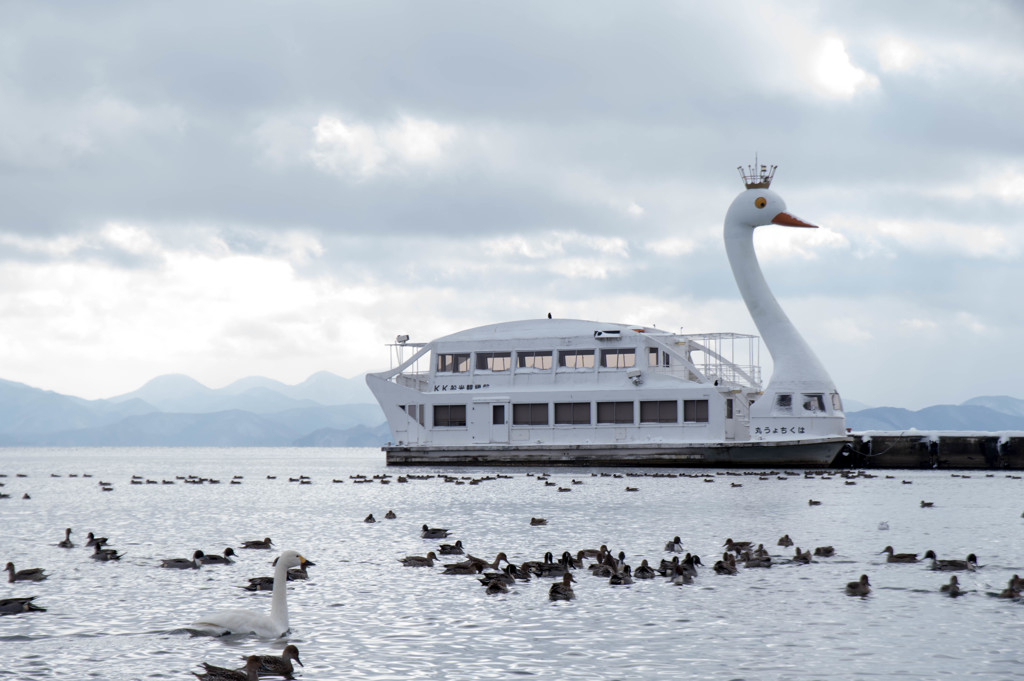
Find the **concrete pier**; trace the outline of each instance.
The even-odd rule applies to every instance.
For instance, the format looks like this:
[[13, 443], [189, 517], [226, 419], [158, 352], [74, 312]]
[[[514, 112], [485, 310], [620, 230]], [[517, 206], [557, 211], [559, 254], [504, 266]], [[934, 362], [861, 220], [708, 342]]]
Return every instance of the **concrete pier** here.
[[987, 470], [1024, 470], [1024, 431], [995, 432], [924, 431], [868, 431], [851, 433], [854, 442], [833, 461], [833, 467], [903, 469], [964, 469]]

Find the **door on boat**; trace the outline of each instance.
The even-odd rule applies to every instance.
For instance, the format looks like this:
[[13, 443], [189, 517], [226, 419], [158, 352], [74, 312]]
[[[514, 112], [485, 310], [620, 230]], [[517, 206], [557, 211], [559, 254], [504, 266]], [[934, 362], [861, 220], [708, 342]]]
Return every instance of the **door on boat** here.
[[474, 401], [472, 408], [472, 422], [471, 433], [473, 441], [479, 443], [507, 443], [509, 439], [509, 432], [510, 406], [507, 399], [503, 400], [486, 399], [478, 402]]

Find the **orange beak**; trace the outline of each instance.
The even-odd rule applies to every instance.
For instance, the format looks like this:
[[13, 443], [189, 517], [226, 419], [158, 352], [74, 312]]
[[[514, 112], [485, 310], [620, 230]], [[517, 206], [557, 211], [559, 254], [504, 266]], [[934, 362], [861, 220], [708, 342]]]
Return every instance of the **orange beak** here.
[[810, 228], [817, 228], [817, 225], [807, 223], [792, 215], [786, 212], [779, 212], [771, 221], [772, 224], [784, 226]]

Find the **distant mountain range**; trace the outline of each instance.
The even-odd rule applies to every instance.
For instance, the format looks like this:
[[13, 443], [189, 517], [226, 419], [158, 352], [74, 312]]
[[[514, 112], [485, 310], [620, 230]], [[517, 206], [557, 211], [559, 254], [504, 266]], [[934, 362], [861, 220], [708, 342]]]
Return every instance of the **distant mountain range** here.
[[959, 405], [937, 405], [914, 411], [891, 407], [868, 408], [846, 413], [847, 426], [854, 431], [875, 430], [908, 430], [993, 431], [1024, 430], [1024, 400], [1006, 396], [988, 396], [973, 398]]
[[[361, 376], [349, 379], [321, 371], [295, 386], [262, 377], [247, 377], [221, 389], [212, 389], [187, 376], [176, 374], [157, 377], [131, 393], [104, 400], [86, 400], [0, 379], [0, 446], [382, 446], [391, 436], [383, 415]], [[938, 405], [915, 411], [891, 407], [869, 408], [850, 400], [846, 413], [847, 426], [854, 431], [875, 430], [1024, 431], [1024, 400], [1011, 397], [976, 397], [960, 405]]]
[[379, 446], [391, 437], [383, 415], [361, 377], [347, 379], [321, 371], [296, 386], [261, 377], [244, 378], [221, 389], [212, 389], [185, 375], [159, 376], [131, 393], [104, 400], [86, 400], [0, 379], [0, 446]]

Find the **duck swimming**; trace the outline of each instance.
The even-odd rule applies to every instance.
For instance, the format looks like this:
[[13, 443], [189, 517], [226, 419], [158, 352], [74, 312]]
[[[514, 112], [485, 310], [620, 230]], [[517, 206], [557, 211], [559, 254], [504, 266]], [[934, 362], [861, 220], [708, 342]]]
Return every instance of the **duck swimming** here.
[[423, 524], [421, 532], [421, 537], [430, 539], [435, 538], [445, 538], [450, 534], [449, 530], [441, 528], [430, 528], [427, 524]]
[[976, 554], [970, 553], [965, 560], [953, 559], [937, 559], [936, 555], [933, 550], [928, 550], [924, 555], [924, 559], [931, 558], [932, 560], [931, 569], [936, 570], [950, 571], [957, 570], [968, 570], [973, 571], [978, 567]]
[[246, 658], [246, 664], [244, 668], [240, 670], [231, 669], [220, 667], [206, 663], [201, 663], [205, 670], [203, 674], [192, 672], [200, 681], [258, 681], [259, 677], [259, 670], [261, 666], [259, 656], [253, 655]]
[[846, 585], [846, 594], [852, 596], [865, 596], [869, 594], [871, 590], [869, 581], [867, 575], [861, 575], [858, 581], [850, 582]]
[[407, 556], [399, 560], [404, 566], [411, 567], [432, 567], [437, 557], [434, 552], [430, 552], [425, 556]]
[[549, 590], [549, 600], [553, 601], [560, 600], [571, 600], [575, 599], [575, 594], [571, 586], [571, 582], [575, 581], [571, 573], [566, 572], [563, 576], [562, 581], [553, 583]]
[[0, 616], [16, 614], [26, 612], [44, 612], [47, 610], [32, 603], [35, 596], [30, 597], [20, 597], [0, 599]]
[[8, 582], [11, 583], [18, 581], [41, 581], [47, 579], [44, 568], [30, 568], [16, 571], [12, 562], [8, 562], [5, 568], [8, 573]]
[[104, 548], [99, 544], [95, 544], [93, 554], [91, 555], [91, 559], [105, 562], [108, 561], [119, 561], [124, 554], [118, 554], [116, 549], [108, 548]]
[[76, 545], [70, 540], [70, 535], [72, 532], [72, 528], [66, 528], [65, 533], [64, 539], [57, 543], [57, 546], [63, 548], [72, 548]]
[[442, 544], [439, 549], [439, 553], [442, 555], [464, 555], [463, 545], [461, 540], [457, 540], [454, 544]]
[[306, 560], [298, 551], [286, 550], [280, 554], [275, 569], [271, 610], [269, 615], [251, 610], [233, 609], [211, 613], [194, 621], [189, 627], [200, 632], [215, 635], [240, 634], [254, 634], [262, 638], [278, 638], [289, 632], [289, 623], [287, 603], [287, 572], [289, 568], [302, 565]]
[[234, 551], [231, 547], [226, 547], [221, 555], [215, 554], [205, 554], [200, 558], [200, 562], [205, 565], [208, 564], [214, 564], [218, 565], [233, 564], [234, 560], [230, 557], [236, 555]]
[[180, 558], [162, 559], [160, 567], [174, 569], [198, 569], [202, 564], [201, 559], [206, 555], [200, 550], [195, 550], [191, 559]]
[[888, 553], [887, 562], [892, 563], [911, 563], [919, 561], [916, 553], [894, 553], [894, 550], [892, 546], [887, 546], [881, 553]]
[[248, 549], [270, 549], [273, 544], [271, 538], [267, 537], [262, 540], [255, 540], [243, 541], [241, 548]]
[[953, 575], [948, 583], [940, 587], [940, 592], [946, 593], [951, 597], [956, 597], [962, 594], [962, 593], [959, 587], [957, 576]]
[[254, 656], [261, 662], [258, 671], [259, 676], [269, 675], [282, 676], [287, 679], [291, 678], [294, 671], [293, 660], [301, 666], [304, 666], [299, 657], [299, 651], [295, 645], [290, 644], [283, 649], [281, 656], [269, 655], [258, 655]]

